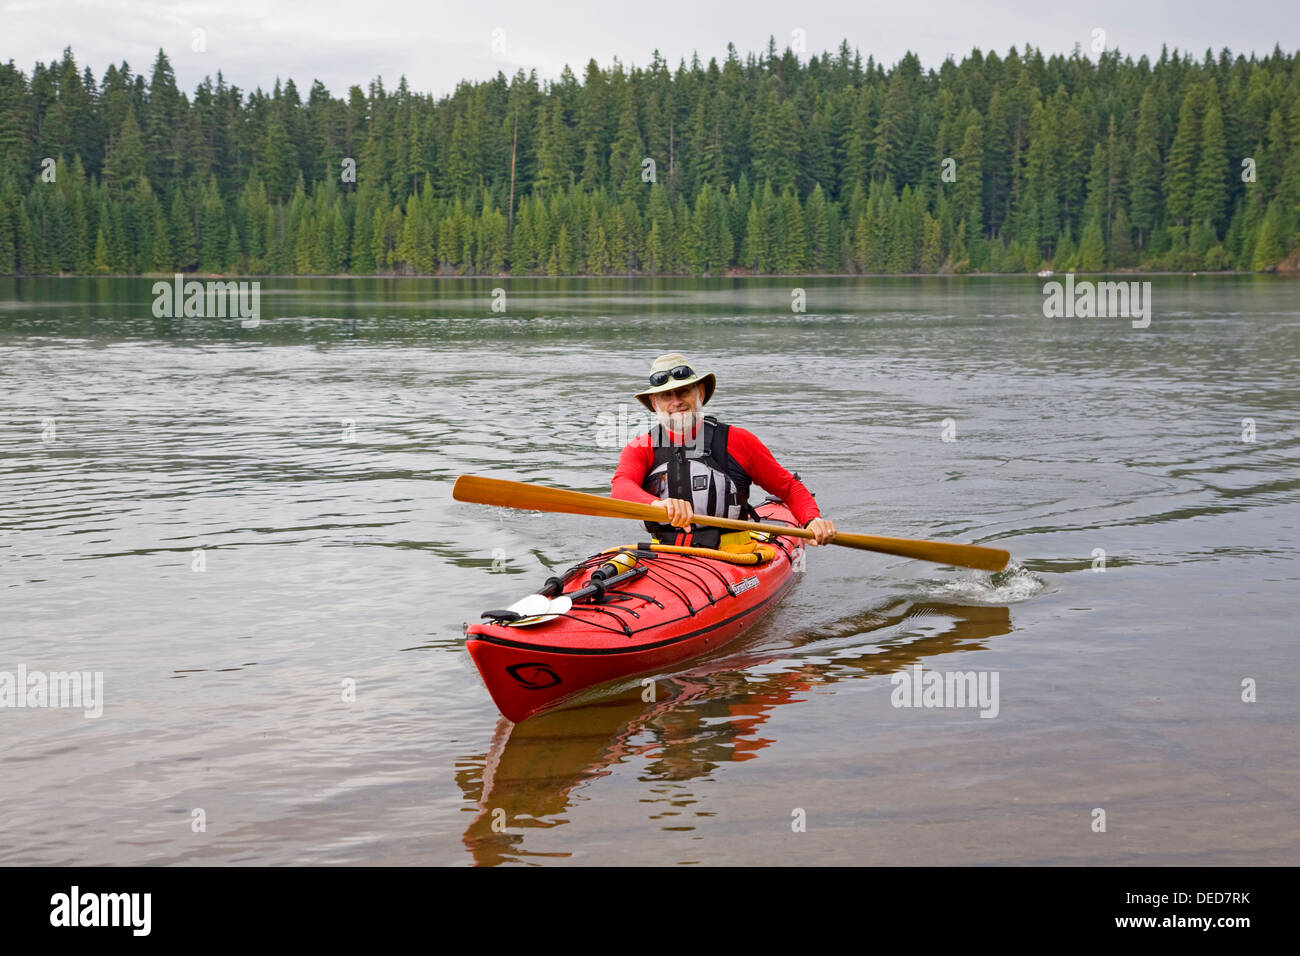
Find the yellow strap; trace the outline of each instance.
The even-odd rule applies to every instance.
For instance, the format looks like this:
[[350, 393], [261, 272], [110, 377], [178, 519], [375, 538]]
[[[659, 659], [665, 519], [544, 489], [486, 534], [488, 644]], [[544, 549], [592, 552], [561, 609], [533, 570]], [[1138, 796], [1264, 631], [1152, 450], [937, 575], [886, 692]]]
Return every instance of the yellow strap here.
[[739, 564], [755, 564], [764, 563], [775, 558], [776, 554], [775, 546], [759, 542], [751, 531], [740, 531], [721, 534], [719, 549], [676, 546], [663, 544], [656, 538], [652, 539], [652, 550], [673, 553], [691, 554], [713, 558]]
[[757, 564], [762, 560], [759, 555], [752, 553], [741, 553], [731, 552], [714, 549], [656, 544], [652, 544], [650, 549], [657, 552], [683, 554], [706, 557], [731, 563], [740, 564]]

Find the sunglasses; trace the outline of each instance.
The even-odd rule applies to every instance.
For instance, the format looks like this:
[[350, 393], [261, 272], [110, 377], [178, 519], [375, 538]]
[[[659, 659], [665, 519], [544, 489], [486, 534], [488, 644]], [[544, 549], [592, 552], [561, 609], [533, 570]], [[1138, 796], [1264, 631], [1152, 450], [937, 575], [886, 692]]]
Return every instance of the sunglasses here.
[[693, 376], [695, 372], [688, 366], [684, 365], [680, 365], [668, 371], [661, 371], [652, 373], [649, 378], [650, 384], [655, 387], [661, 386], [667, 382], [670, 377], [676, 380], [683, 380]]

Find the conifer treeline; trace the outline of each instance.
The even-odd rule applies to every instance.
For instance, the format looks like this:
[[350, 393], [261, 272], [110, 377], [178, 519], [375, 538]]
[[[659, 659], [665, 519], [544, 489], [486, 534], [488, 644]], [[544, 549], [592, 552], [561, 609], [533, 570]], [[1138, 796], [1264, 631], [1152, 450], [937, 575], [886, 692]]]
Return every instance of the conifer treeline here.
[[250, 93], [209, 78], [187, 99], [161, 50], [149, 78], [112, 65], [99, 82], [66, 51], [61, 62], [37, 64], [29, 78], [11, 62], [0, 65], [0, 273], [403, 273], [530, 274], [898, 272], [1148, 269], [1271, 269], [1300, 243], [1300, 56], [1293, 54], [1143, 58], [1045, 56], [1035, 50], [970, 55], [927, 72], [911, 53], [888, 70], [848, 48], [801, 60], [770, 43], [766, 54], [669, 67], [657, 52], [646, 69], [588, 64], [581, 83], [567, 67], [557, 82], [540, 84], [535, 74], [464, 84], [440, 100], [376, 80], [338, 100], [316, 81], [304, 102], [292, 80]]

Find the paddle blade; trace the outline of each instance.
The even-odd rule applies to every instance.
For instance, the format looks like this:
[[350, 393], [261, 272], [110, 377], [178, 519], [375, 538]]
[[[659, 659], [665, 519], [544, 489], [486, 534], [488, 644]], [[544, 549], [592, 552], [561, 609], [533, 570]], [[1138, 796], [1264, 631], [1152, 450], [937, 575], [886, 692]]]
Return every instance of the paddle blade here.
[[459, 501], [519, 509], [604, 517], [622, 517], [643, 520], [658, 520], [664, 515], [660, 509], [634, 502], [530, 484], [470, 475], [460, 475], [453, 486], [452, 497]]

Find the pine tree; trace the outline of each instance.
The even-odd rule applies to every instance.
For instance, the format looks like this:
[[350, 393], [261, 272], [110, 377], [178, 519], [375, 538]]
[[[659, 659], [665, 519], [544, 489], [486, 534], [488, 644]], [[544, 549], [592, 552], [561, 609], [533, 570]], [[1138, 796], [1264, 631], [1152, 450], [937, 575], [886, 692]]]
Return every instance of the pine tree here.
[[175, 268], [184, 271], [193, 270], [198, 263], [195, 219], [182, 189], [177, 189], [172, 195], [168, 223]]
[[808, 248], [807, 232], [802, 211], [797, 197], [792, 189], [787, 189], [781, 200], [782, 242], [780, 257], [780, 269], [785, 274], [800, 274], [807, 268]]
[[1105, 147], [1098, 142], [1093, 149], [1087, 181], [1087, 196], [1083, 209], [1084, 222], [1090, 222], [1094, 220], [1101, 222], [1106, 219], [1109, 187], [1108, 178], [1108, 159]]
[[177, 88], [174, 73], [165, 52], [160, 49], [156, 58], [149, 87], [145, 139], [147, 143], [147, 175], [152, 185], [164, 190], [170, 189], [181, 173], [182, 147], [186, 133], [187, 105]]
[[1214, 267], [1207, 265], [1207, 260], [1216, 258], [1210, 254], [1216, 244], [1217, 236], [1209, 220], [1199, 220], [1191, 229], [1187, 259], [1181, 266], [1186, 269], [1195, 270]]
[[645, 156], [645, 149], [636, 120], [636, 112], [629, 89], [625, 88], [618, 133], [610, 157], [610, 173], [611, 185], [620, 198], [640, 203], [646, 200], [646, 184], [641, 180], [642, 160]]
[[[1280, 225], [1282, 240], [1286, 246], [1300, 240], [1300, 85], [1292, 80], [1286, 139], [1288, 146], [1281, 173], [1277, 196], [1282, 202], [1282, 220]], [[1296, 76], [1294, 68], [1291, 75]]]
[[[856, 91], [845, 90], [846, 101], [841, 109], [849, 114], [849, 119], [844, 128], [842, 145], [839, 151], [843, 157], [839, 183], [838, 194], [841, 198], [852, 196], [856, 190], [863, 191], [870, 176], [874, 154], [874, 128], [875, 124], [873, 87], [865, 86]], [[861, 215], [861, 209], [852, 209], [852, 217], [854, 221]]]
[[[395, 243], [394, 234], [390, 231], [391, 211], [387, 211], [381, 206], [377, 206], [373, 215], [371, 231], [372, 241], [372, 253], [375, 263], [376, 271], [386, 271], [392, 267], [392, 250]], [[400, 221], [401, 214], [400, 209], [395, 208]]]
[[228, 261], [228, 244], [229, 226], [223, 204], [217, 188], [215, 177], [210, 177], [202, 198], [199, 246], [199, 266], [201, 271], [215, 273], [220, 272], [225, 268]]
[[897, 180], [902, 172], [905, 130], [908, 124], [907, 117], [912, 111], [905, 79], [901, 70], [895, 70], [890, 80], [875, 127], [872, 144], [871, 176], [878, 180]]
[[726, 201], [728, 229], [737, 246], [733, 249], [731, 259], [738, 262], [741, 257], [741, 248], [747, 225], [747, 215], [753, 192], [749, 187], [746, 174], [742, 173], [737, 181], [729, 187]]
[[646, 259], [652, 273], [671, 270], [673, 257], [672, 252], [673, 220], [672, 209], [665, 189], [656, 183], [651, 189], [647, 213], [650, 226], [646, 244]]
[[109, 268], [112, 273], [124, 273], [132, 270], [132, 251], [122, 202], [110, 200], [107, 205], [107, 214], [105, 218]]
[[348, 234], [346, 222], [340, 202], [336, 201], [334, 205], [331, 226], [329, 270], [333, 275], [346, 271], [349, 245], [350, 238]]
[[67, 197], [67, 222], [65, 233], [67, 243], [64, 253], [65, 271], [83, 273], [89, 271], [90, 259], [92, 252], [89, 236], [89, 223], [87, 215], [87, 195], [89, 191], [82, 162], [79, 156], [74, 159], [65, 177], [61, 173], [60, 189]]
[[227, 253], [226, 264], [223, 268], [223, 272], [239, 271], [243, 257], [239, 235], [233, 222], [228, 229], [226, 249]]
[[957, 156], [957, 178], [954, 191], [958, 215], [966, 220], [969, 228], [965, 239], [969, 245], [978, 242], [982, 234], [983, 210], [982, 127], [978, 115], [972, 110], [968, 117], [961, 148]]
[[143, 271], [151, 271], [157, 273], [167, 273], [172, 271], [175, 257], [170, 238], [170, 224], [160, 202], [151, 194], [149, 205], [149, 214], [152, 218], [151, 232], [154, 238], [153, 260], [143, 267]]
[[751, 148], [753, 152], [755, 177], [763, 176], [777, 189], [794, 188], [797, 169], [798, 145], [803, 138], [802, 124], [789, 101], [782, 101], [773, 89], [769, 89], [757, 111], [752, 133]]
[[1157, 225], [1161, 202], [1160, 185], [1161, 160], [1158, 143], [1159, 134], [1154, 97], [1149, 89], [1144, 93], [1140, 104], [1133, 163], [1131, 168], [1129, 189], [1133, 224], [1138, 229], [1138, 247], [1144, 247], [1145, 237], [1150, 235]]
[[1252, 267], [1255, 272], [1273, 271], [1285, 254], [1283, 243], [1283, 214], [1281, 201], [1275, 198], [1269, 205], [1265, 216], [1260, 226], [1259, 233], [1254, 248]]
[[987, 224], [992, 233], [999, 232], [1005, 219], [1010, 212], [1013, 199], [1013, 175], [1018, 165], [1012, 128], [1012, 108], [1000, 86], [995, 86], [990, 99], [982, 137], [984, 151], [981, 162], [984, 173], [983, 207]]
[[747, 224], [742, 249], [740, 264], [756, 273], [761, 273], [770, 271], [766, 239], [766, 229], [757, 202], [751, 201], [747, 218]]
[[581, 184], [584, 191], [592, 192], [598, 188], [602, 181], [602, 166], [600, 154], [594, 142], [587, 141], [582, 167]]
[[33, 240], [31, 222], [28, 216], [25, 206], [21, 201], [12, 208], [16, 209], [14, 232], [16, 273], [32, 275], [38, 271], [33, 252]]
[[135, 261], [135, 271], [142, 274], [154, 271], [157, 260], [163, 256], [166, 239], [166, 224], [156, 197], [145, 179], [134, 191], [130, 201], [136, 224], [136, 236], [132, 250]]
[[1111, 229], [1109, 249], [1110, 257], [1110, 266], [1117, 268], [1126, 268], [1134, 265], [1134, 258], [1130, 224], [1124, 209], [1121, 205], [1117, 210]]
[[538, 165], [535, 187], [546, 195], [562, 190], [571, 183], [570, 161], [569, 156], [572, 151], [570, 130], [565, 123], [562, 106], [558, 103], [549, 108], [544, 104], [538, 112]]
[[1105, 235], [1109, 241], [1116, 216], [1127, 200], [1125, 181], [1127, 162], [1127, 155], [1121, 148], [1116, 120], [1113, 114], [1109, 118], [1106, 148], [1106, 200], [1103, 218]]
[[1088, 220], [1081, 238], [1077, 256], [1077, 267], [1080, 272], [1101, 272], [1105, 267], [1105, 242], [1102, 232], [1100, 212]]
[[264, 271], [275, 274], [282, 274], [289, 271], [286, 241], [287, 224], [284, 208], [277, 206], [268, 206], [266, 216], [264, 231], [266, 246]]
[[555, 247], [553, 248], [550, 263], [553, 263], [553, 268], [548, 262], [548, 275], [572, 274], [572, 265], [574, 258], [573, 244], [568, 233], [567, 225], [562, 224], [560, 230]]
[[14, 233], [13, 218], [11, 210], [16, 201], [12, 193], [6, 190], [0, 193], [0, 275], [13, 275], [17, 270], [17, 250]]
[[[316, 245], [318, 233], [316, 227], [312, 206], [305, 206], [300, 213], [294, 230], [293, 267], [294, 272], [299, 275], [308, 275], [316, 272], [315, 263], [319, 257]], [[205, 264], [202, 268], [207, 269]]]
[[1178, 128], [1167, 160], [1164, 182], [1164, 192], [1167, 208], [1170, 218], [1185, 226], [1193, 215], [1193, 198], [1196, 186], [1197, 163], [1201, 131], [1204, 91], [1200, 85], [1196, 84], [1189, 88], [1183, 99], [1179, 114]]
[[1061, 272], [1068, 272], [1077, 269], [1077, 261], [1076, 248], [1068, 225], [1064, 234], [1056, 245], [1052, 262], [1054, 271]]
[[586, 232], [587, 243], [585, 272], [594, 275], [604, 275], [609, 271], [610, 261], [607, 236], [597, 209], [594, 205], [591, 210]]
[[146, 178], [145, 169], [146, 164], [143, 139], [133, 106], [128, 106], [123, 124], [110, 148], [104, 170], [104, 182], [115, 195], [122, 195], [133, 189]]
[[966, 249], [964, 237], [967, 233], [966, 224], [963, 219], [959, 224], [953, 235], [952, 245], [949, 250], [948, 258], [942, 271], [953, 273], [962, 274], [970, 271], [971, 267], [969, 256]]
[[[437, 256], [432, 255], [430, 238], [422, 235], [421, 225], [426, 220], [417, 196], [413, 195], [408, 203], [402, 243], [399, 247], [403, 260], [419, 273], [429, 274], [435, 271], [439, 266], [459, 271], [463, 263], [463, 237], [460, 217], [456, 215], [457, 209], [455, 205], [446, 211], [439, 221], [437, 235]], [[539, 261], [544, 264], [545, 252]]]
[[99, 274], [106, 274], [110, 272], [107, 242], [102, 226], [97, 232], [94, 255], [92, 262], [92, 270]]
[[874, 256], [874, 252], [868, 215], [865, 211], [859, 217], [853, 234], [852, 255], [852, 264], [858, 272], [872, 272], [871, 265]]
[[820, 183], [814, 186], [807, 204], [806, 214], [808, 237], [808, 267], [815, 271], [827, 271], [833, 268], [830, 220], [829, 210]]
[[941, 229], [938, 221], [930, 216], [927, 211], [924, 217], [923, 234], [923, 243], [919, 266], [919, 272], [931, 274], [937, 272], [942, 262]]
[[691, 221], [691, 253], [690, 264], [692, 272], [697, 275], [705, 274], [718, 275], [723, 273], [727, 265], [727, 259], [731, 245], [731, 238], [726, 222], [725, 200], [710, 187], [705, 186], [699, 191]]
[[[400, 227], [393, 252], [394, 264], [401, 263], [422, 274], [431, 274], [437, 265], [429, 247], [428, 237], [421, 235], [421, 227], [425, 221], [422, 208], [422, 196], [417, 192], [412, 192], [408, 198], [400, 222]], [[438, 250], [449, 249], [452, 243], [439, 241], [437, 245]], [[453, 225], [449, 222], [444, 222], [444, 228], [449, 229]]]
[[376, 207], [372, 193], [367, 189], [362, 189], [356, 195], [352, 240], [349, 255], [349, 273], [361, 275], [371, 274], [377, 270], [373, 246]]
[[293, 146], [278, 115], [273, 113], [267, 124], [258, 154], [258, 174], [266, 186], [271, 201], [282, 202], [289, 198], [299, 175]]
[[1060, 205], [1057, 190], [1058, 167], [1055, 154], [1058, 140], [1056, 125], [1053, 117], [1040, 102], [1034, 104], [1030, 125], [1027, 161], [1023, 183], [1024, 205], [1017, 235], [1025, 243], [1046, 253], [1056, 241], [1061, 231]]
[[765, 260], [762, 271], [771, 272], [781, 271], [782, 231], [783, 221], [780, 201], [769, 180], [759, 195], [759, 208], [763, 233], [762, 249]]
[[1201, 143], [1197, 176], [1191, 211], [1193, 218], [1198, 222], [1207, 222], [1216, 234], [1225, 226], [1228, 192], [1227, 179], [1228, 167], [1223, 120], [1217, 97], [1211, 91], [1201, 130]]
[[[498, 208], [485, 206], [483, 212], [483, 262], [485, 274], [497, 275], [503, 272], [506, 266], [508, 224], [505, 216]], [[561, 254], [561, 267], [565, 274], [572, 274], [577, 272], [572, 253], [567, 258]]]

